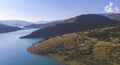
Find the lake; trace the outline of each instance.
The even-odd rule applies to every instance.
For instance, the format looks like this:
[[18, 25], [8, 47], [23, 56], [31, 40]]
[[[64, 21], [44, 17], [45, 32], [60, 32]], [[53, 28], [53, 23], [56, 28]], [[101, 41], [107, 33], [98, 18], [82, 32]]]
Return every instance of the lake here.
[[18, 37], [23, 36], [35, 30], [30, 29], [32, 30], [20, 30], [15, 32], [5, 33], [0, 33], [0, 65], [63, 65], [56, 60], [56, 59], [45, 56], [40, 56], [32, 54], [26, 51], [26, 48], [34, 43], [39, 41], [41, 39], [31, 39], [33, 38], [29, 39], [21, 39]]

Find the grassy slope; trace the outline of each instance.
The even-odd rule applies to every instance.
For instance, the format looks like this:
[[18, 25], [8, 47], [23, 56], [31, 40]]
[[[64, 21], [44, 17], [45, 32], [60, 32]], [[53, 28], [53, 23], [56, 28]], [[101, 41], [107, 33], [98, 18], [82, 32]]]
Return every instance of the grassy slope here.
[[80, 32], [76, 33], [64, 34], [65, 35], [58, 36], [48, 39], [45, 40], [32, 45], [27, 50], [32, 53], [38, 54], [49, 55], [49, 56], [57, 58], [59, 61], [72, 65], [119, 65], [120, 63], [120, 25], [112, 25], [114, 26], [110, 26], [99, 29], [95, 29], [88, 31]]

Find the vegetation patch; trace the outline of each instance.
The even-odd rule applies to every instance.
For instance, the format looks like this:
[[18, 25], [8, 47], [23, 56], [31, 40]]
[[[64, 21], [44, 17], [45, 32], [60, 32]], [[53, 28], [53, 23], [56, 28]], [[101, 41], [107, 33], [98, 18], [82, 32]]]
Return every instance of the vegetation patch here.
[[27, 50], [32, 53], [46, 55], [56, 58], [61, 62], [66, 63], [64, 64], [75, 65], [119, 65], [120, 63], [120, 25], [113, 25], [115, 26], [110, 26], [99, 29], [95, 29], [82, 32], [79, 32], [67, 34], [62, 35], [50, 38], [47, 39], [37, 43], [29, 47]]

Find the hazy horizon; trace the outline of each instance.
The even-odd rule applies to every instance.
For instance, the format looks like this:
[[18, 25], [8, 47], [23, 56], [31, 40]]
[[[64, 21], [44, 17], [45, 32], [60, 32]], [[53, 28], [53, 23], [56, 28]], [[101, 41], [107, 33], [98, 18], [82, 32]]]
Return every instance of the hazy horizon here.
[[94, 13], [101, 13], [105, 12], [112, 13], [110, 12], [115, 13], [120, 13], [119, 11], [120, 3], [119, 5], [120, 0], [103, 0], [105, 1], [96, 0], [92, 1], [88, 0], [75, 0], [77, 1], [69, 0], [70, 1], [66, 0], [53, 0], [55, 1], [51, 0], [28, 0], [30, 1], [26, 0], [0, 0], [0, 11], [1, 17], [0, 15], [0, 20], [22, 20], [30, 22], [44, 21], [48, 21], [57, 20], [66, 19], [76, 16], [83, 14]]

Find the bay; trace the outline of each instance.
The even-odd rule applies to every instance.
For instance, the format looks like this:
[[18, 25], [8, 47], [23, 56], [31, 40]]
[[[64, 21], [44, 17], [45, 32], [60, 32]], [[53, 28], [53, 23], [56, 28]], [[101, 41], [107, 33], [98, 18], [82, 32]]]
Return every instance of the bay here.
[[23, 36], [35, 30], [33, 29], [29, 30], [20, 30], [15, 32], [5, 33], [1, 33], [0, 36], [0, 65], [63, 65], [56, 60], [56, 59], [45, 56], [40, 56], [32, 54], [26, 51], [26, 48], [34, 43], [39, 41], [41, 39], [37, 38], [21, 39], [18, 37]]

